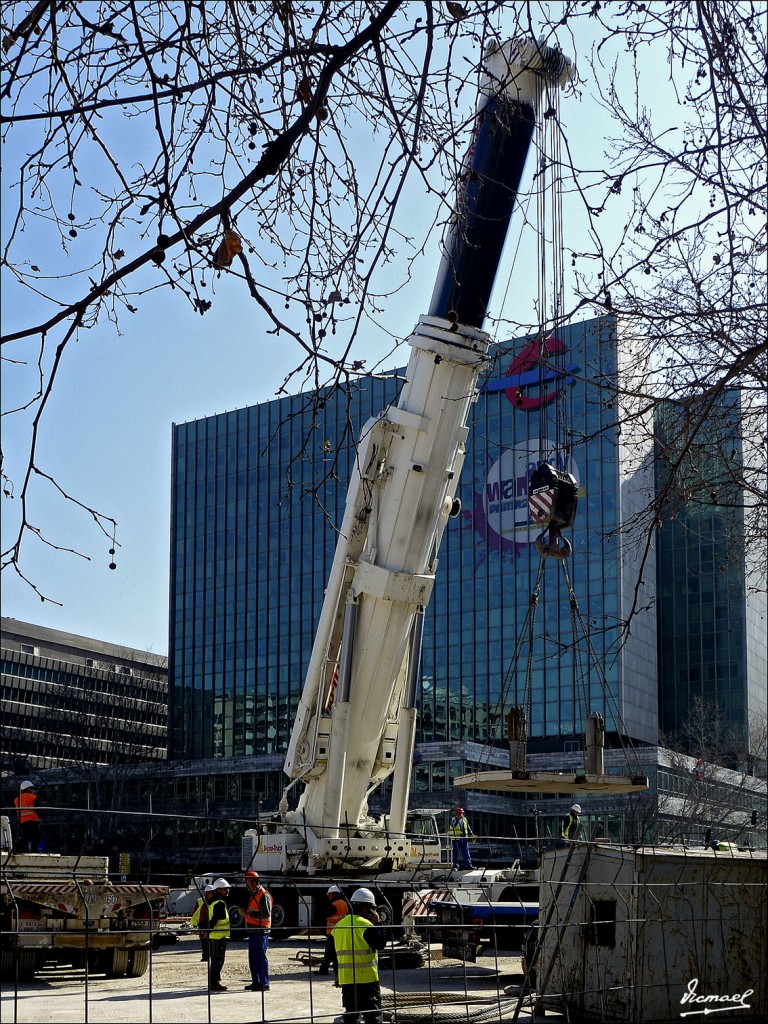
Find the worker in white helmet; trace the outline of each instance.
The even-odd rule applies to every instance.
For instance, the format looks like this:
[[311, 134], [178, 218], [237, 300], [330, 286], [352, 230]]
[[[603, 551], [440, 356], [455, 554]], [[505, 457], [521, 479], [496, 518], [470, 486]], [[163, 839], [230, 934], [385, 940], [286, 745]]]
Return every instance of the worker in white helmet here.
[[231, 887], [228, 881], [221, 877], [213, 882], [214, 892], [208, 913], [209, 933], [209, 992], [224, 992], [228, 988], [221, 983], [222, 969], [224, 965], [227, 945], [230, 935], [230, 920], [228, 902]]
[[336, 977], [338, 965], [333, 937], [333, 930], [337, 923], [351, 912], [351, 906], [338, 885], [331, 884], [326, 893], [332, 909], [326, 920], [326, 944], [322, 961], [317, 971], [319, 975], [329, 975], [331, 968]]
[[40, 842], [40, 819], [35, 807], [37, 796], [35, 784], [29, 780], [25, 780], [20, 784], [18, 796], [13, 800], [18, 811], [21, 839], [21, 847], [24, 852], [38, 853]]
[[208, 912], [210, 904], [213, 900], [214, 888], [212, 884], [206, 884], [197, 901], [190, 919], [190, 925], [197, 929], [201, 944], [201, 960], [205, 962], [209, 961], [209, 935]]
[[568, 814], [562, 819], [561, 826], [561, 839], [565, 841], [574, 841], [578, 839], [580, 824], [581, 806], [575, 802], [571, 807]]
[[332, 934], [338, 961], [338, 981], [342, 991], [342, 1000], [344, 1008], [343, 1024], [357, 1024], [361, 1014], [367, 1024], [382, 1024], [381, 993], [378, 971], [378, 952], [386, 946], [387, 938], [385, 929], [377, 926], [380, 920], [374, 895], [368, 888], [359, 888], [351, 895], [351, 913], [342, 918], [334, 928]]

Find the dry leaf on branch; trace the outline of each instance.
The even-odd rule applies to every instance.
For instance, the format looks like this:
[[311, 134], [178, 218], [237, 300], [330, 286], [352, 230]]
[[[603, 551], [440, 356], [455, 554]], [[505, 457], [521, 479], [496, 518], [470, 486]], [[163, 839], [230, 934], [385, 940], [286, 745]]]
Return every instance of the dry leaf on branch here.
[[216, 266], [223, 267], [229, 267], [235, 255], [240, 254], [243, 250], [241, 239], [235, 232], [230, 229], [225, 229], [222, 241], [216, 251], [213, 258], [213, 262]]

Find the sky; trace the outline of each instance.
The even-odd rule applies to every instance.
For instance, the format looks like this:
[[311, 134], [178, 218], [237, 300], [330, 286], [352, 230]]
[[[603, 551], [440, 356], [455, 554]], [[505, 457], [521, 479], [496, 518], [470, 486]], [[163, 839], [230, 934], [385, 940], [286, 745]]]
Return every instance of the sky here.
[[[65, 501], [43, 480], [36, 481], [32, 518], [59, 546], [86, 553], [86, 558], [25, 538], [24, 570], [47, 601], [9, 569], [2, 573], [2, 615], [162, 655], [168, 651], [168, 606], [171, 425], [272, 399], [296, 360], [295, 347], [265, 333], [265, 323], [254, 302], [244, 296], [242, 285], [222, 275], [216, 284], [216, 302], [203, 318], [167, 289], [143, 295], [135, 314], [122, 314], [119, 334], [109, 322], [82, 333], [77, 344], [69, 347], [39, 441], [43, 465], [52, 472], [63, 489], [118, 521], [115, 569], [111, 570], [110, 541], [97, 530], [88, 514]], [[382, 330], [367, 326], [354, 356], [367, 359], [369, 367], [393, 348], [390, 335], [405, 339], [428, 306], [439, 261], [438, 239], [434, 236], [410, 281], [382, 314]], [[491, 309], [495, 314], [514, 304], [514, 319], [522, 320], [535, 295], [536, 284], [530, 231], [522, 251], [516, 252], [521, 217], [515, 214]], [[579, 97], [563, 97], [560, 110], [576, 144], [593, 157], [601, 146], [606, 119], [587, 90]], [[3, 445], [6, 454], [22, 445], [30, 423], [22, 417], [4, 418]], [[12, 543], [17, 529], [18, 497], [3, 497], [2, 547]], [[417, 199], [406, 211], [413, 235], [430, 223], [434, 210]], [[389, 267], [390, 281], [399, 283], [406, 275], [405, 258]], [[3, 387], [3, 409], [17, 404], [16, 376], [12, 388]], [[388, 359], [387, 368], [406, 364], [408, 351], [402, 348]], [[4, 327], [11, 329], [21, 310], [8, 310], [3, 300]], [[6, 462], [18, 494], [21, 484], [17, 464]], [[511, 290], [508, 281], [515, 253], [518, 257]]]
[[[121, 336], [109, 322], [83, 333], [68, 352], [39, 437], [44, 466], [52, 472], [63, 489], [118, 521], [115, 569], [111, 570], [110, 541], [96, 529], [90, 516], [66, 502], [44, 481], [36, 482], [33, 518], [59, 545], [87, 553], [87, 559], [45, 546], [28, 535], [25, 541], [24, 571], [48, 600], [44, 600], [11, 570], [2, 572], [2, 615], [154, 653], [168, 653], [168, 606], [171, 425], [271, 400], [296, 362], [296, 347], [266, 334], [264, 320], [255, 304], [243, 295], [242, 284], [221, 276], [212, 308], [202, 317], [166, 289], [142, 297], [136, 314], [121, 316]], [[423, 261], [423, 280], [404, 289], [383, 321], [397, 336], [406, 338], [429, 302], [439, 256], [437, 243]], [[372, 364], [381, 353], [392, 351], [391, 338], [368, 327], [366, 340], [355, 353]], [[16, 537], [15, 498], [3, 498], [2, 549]], [[23, 442], [29, 419], [4, 421], [4, 451]], [[4, 390], [3, 408], [15, 402], [14, 389]], [[407, 355], [393, 355], [389, 367], [406, 363]]]

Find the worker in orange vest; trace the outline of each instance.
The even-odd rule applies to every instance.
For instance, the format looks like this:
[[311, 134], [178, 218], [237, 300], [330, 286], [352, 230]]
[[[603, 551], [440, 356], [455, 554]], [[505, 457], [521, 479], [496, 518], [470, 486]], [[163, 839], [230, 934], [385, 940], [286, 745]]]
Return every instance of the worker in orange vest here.
[[270, 987], [269, 966], [267, 955], [271, 924], [271, 916], [273, 901], [271, 895], [261, 882], [258, 872], [251, 870], [246, 870], [244, 880], [250, 897], [244, 916], [248, 934], [248, 960], [251, 977], [251, 983], [244, 988], [254, 991], [268, 991]]
[[22, 848], [29, 852], [38, 852], [40, 840], [40, 820], [35, 805], [37, 797], [34, 783], [29, 780], [21, 782], [19, 795], [15, 798], [14, 803], [18, 811], [20, 826]]
[[328, 975], [331, 968], [336, 976], [338, 964], [332, 933], [333, 929], [340, 920], [351, 913], [351, 907], [338, 885], [332, 884], [327, 891], [327, 895], [332, 907], [332, 913], [327, 917], [326, 928], [327, 926], [326, 944], [322, 961], [316, 973], [322, 975]]

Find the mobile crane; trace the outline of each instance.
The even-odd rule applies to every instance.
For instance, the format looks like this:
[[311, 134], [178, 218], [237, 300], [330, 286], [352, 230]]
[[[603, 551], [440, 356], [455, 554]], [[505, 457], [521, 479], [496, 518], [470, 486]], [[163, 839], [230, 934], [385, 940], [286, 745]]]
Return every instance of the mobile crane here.
[[[366, 424], [360, 437], [335, 555], [284, 768], [290, 778], [275, 818], [245, 832], [241, 867], [267, 873], [275, 901], [274, 926], [293, 917], [279, 891], [280, 880], [303, 879], [295, 905], [305, 905], [313, 877], [323, 893], [330, 878], [376, 873], [377, 885], [412, 887], [448, 873], [436, 827], [408, 817], [409, 786], [416, 727], [416, 693], [425, 610], [434, 584], [441, 538], [449, 519], [461, 510], [456, 494], [478, 377], [487, 363], [491, 337], [482, 328], [541, 102], [571, 78], [572, 64], [560, 51], [540, 42], [512, 40], [486, 51], [473, 139], [461, 176], [458, 200], [444, 239], [443, 255], [429, 309], [408, 340], [412, 350], [400, 399]], [[375, 819], [368, 814], [368, 795], [391, 774], [393, 778], [390, 813]], [[296, 807], [290, 810], [288, 794], [298, 782], [304, 785]]]

